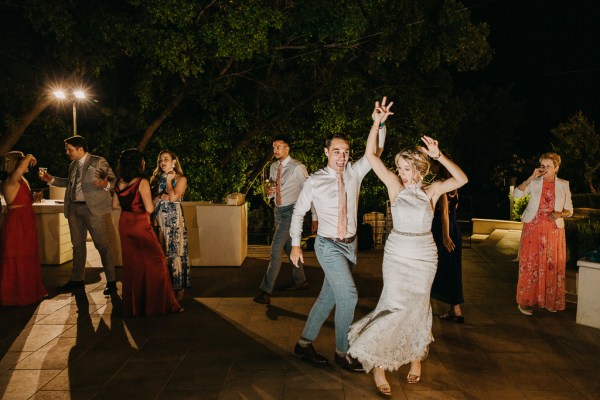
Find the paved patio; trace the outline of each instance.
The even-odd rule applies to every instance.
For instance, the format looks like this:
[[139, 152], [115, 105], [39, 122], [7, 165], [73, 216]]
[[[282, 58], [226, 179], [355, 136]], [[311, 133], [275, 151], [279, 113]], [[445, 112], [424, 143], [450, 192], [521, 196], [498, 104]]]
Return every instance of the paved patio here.
[[[97, 255], [90, 258], [85, 290], [72, 294], [57, 294], [52, 289], [68, 279], [71, 264], [43, 267], [44, 282], [51, 291], [50, 296], [37, 306], [0, 308], [0, 398], [7, 399], [367, 399], [378, 398], [370, 375], [351, 373], [333, 366], [318, 368], [300, 361], [291, 352], [320, 287], [323, 276], [313, 253], [305, 253], [310, 290], [302, 292], [276, 292], [269, 308], [252, 302], [268, 262], [268, 247], [252, 247], [242, 268], [193, 268], [193, 287], [185, 301], [186, 313], [161, 317], [124, 319], [119, 316], [120, 297], [105, 298], [102, 294], [104, 284]], [[575, 324], [576, 304], [569, 303], [566, 312], [554, 313], [539, 310], [531, 318], [519, 314], [514, 301], [517, 271], [516, 256], [518, 233], [507, 231], [464, 250], [465, 325], [442, 321], [434, 315], [433, 334], [436, 339], [423, 366], [421, 382], [413, 386], [403, 382], [409, 367], [388, 375], [395, 399], [600, 399], [600, 330]], [[360, 253], [355, 275], [360, 298], [356, 313], [357, 319], [374, 307], [381, 289], [381, 266], [382, 252], [380, 248]], [[315, 343], [316, 348], [332, 361], [334, 350], [334, 328], [330, 318]], [[284, 266], [279, 282], [291, 279], [290, 269]], [[445, 311], [446, 305], [434, 302], [432, 306], [436, 315]]]

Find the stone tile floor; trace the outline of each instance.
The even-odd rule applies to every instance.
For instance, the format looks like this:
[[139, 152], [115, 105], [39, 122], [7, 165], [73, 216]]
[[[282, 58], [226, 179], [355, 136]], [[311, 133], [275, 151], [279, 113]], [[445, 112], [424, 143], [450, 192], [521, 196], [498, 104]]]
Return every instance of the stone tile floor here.
[[[120, 297], [105, 298], [102, 294], [104, 283], [97, 254], [91, 246], [85, 291], [58, 295], [53, 289], [68, 279], [71, 265], [43, 267], [43, 278], [51, 294], [37, 306], [0, 308], [0, 399], [11, 399], [367, 399], [378, 398], [370, 375], [351, 373], [333, 366], [317, 368], [298, 360], [291, 352], [319, 290], [323, 276], [313, 253], [305, 253], [310, 290], [301, 292], [276, 292], [269, 307], [252, 302], [268, 262], [268, 246], [250, 246], [249, 255], [241, 268], [193, 268], [193, 287], [185, 298], [186, 313], [161, 317], [124, 319], [119, 316]], [[517, 271], [515, 259], [518, 241], [512, 234], [463, 249], [465, 304], [463, 308], [466, 321], [464, 325], [439, 320], [436, 316], [445, 311], [446, 305], [434, 301], [433, 343], [427, 360], [423, 364], [422, 381], [414, 386], [404, 382], [408, 366], [388, 375], [396, 399], [600, 399], [600, 330], [575, 324], [576, 304], [569, 303], [566, 311], [557, 314], [539, 310], [530, 318], [519, 313], [514, 302]], [[360, 298], [356, 313], [357, 319], [375, 306], [382, 285], [381, 274], [382, 248], [360, 253], [355, 275]], [[332, 361], [334, 350], [334, 326], [330, 318], [315, 343], [316, 348]], [[284, 266], [279, 281], [291, 280], [290, 268]]]

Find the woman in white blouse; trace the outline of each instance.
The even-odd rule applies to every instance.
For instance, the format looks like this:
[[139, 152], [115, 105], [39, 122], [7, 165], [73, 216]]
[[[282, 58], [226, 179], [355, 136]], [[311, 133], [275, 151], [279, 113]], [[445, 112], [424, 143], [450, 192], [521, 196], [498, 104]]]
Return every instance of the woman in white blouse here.
[[522, 217], [524, 224], [519, 255], [519, 274], [516, 299], [520, 312], [530, 317], [533, 313], [532, 307], [541, 307], [553, 312], [565, 309], [565, 289], [566, 247], [564, 218], [572, 216], [573, 210], [569, 182], [556, 176], [561, 163], [561, 157], [555, 153], [545, 153], [540, 156], [540, 164], [529, 178], [515, 189], [514, 198], [520, 198], [530, 194], [529, 203]]

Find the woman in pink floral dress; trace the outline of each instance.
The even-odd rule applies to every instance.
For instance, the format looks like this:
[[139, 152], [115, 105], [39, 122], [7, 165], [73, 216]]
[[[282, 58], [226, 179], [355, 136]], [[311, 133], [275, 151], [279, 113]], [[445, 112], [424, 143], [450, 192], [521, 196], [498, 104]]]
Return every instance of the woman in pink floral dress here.
[[533, 314], [532, 307], [541, 307], [553, 312], [565, 309], [565, 281], [566, 259], [565, 223], [563, 218], [572, 216], [573, 210], [569, 182], [556, 176], [561, 162], [560, 155], [553, 153], [545, 153], [539, 158], [540, 164], [529, 178], [515, 189], [513, 197], [518, 198], [528, 195], [532, 196], [522, 217], [524, 224], [519, 255], [519, 274], [516, 299], [520, 312], [529, 316]]

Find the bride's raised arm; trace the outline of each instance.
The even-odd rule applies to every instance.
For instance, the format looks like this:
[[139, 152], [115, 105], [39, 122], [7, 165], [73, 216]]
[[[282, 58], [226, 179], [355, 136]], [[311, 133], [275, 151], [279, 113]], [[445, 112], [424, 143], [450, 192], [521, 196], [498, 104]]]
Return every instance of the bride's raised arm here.
[[376, 174], [384, 183], [390, 193], [393, 191], [400, 191], [401, 185], [397, 175], [388, 169], [383, 162], [380, 157], [382, 149], [377, 146], [380, 124], [384, 123], [388, 116], [394, 114], [390, 112], [393, 101], [386, 106], [387, 97], [383, 97], [381, 104], [377, 101], [372, 114], [373, 124], [370, 130], [366, 145], [365, 154], [373, 170]]
[[462, 169], [447, 157], [439, 150], [438, 141], [424, 135], [421, 139], [425, 144], [428, 147], [421, 150], [433, 159], [439, 161], [447, 170], [451, 174], [450, 178], [443, 181], [437, 181], [433, 183], [428, 191], [428, 195], [432, 200], [434, 205], [442, 194], [450, 192], [463, 186], [468, 182], [468, 178]]

